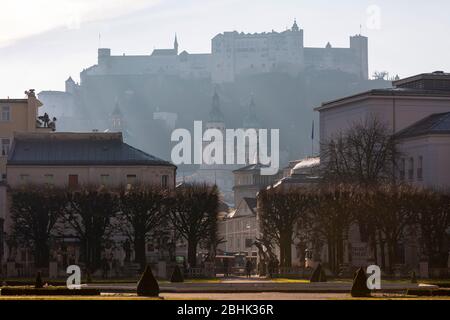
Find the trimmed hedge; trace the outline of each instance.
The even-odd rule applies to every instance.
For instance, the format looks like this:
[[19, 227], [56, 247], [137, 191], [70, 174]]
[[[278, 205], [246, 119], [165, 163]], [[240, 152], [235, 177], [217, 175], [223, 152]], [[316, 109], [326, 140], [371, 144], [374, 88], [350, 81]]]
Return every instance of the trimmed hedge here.
[[150, 266], [148, 264], [137, 285], [137, 295], [140, 296], [158, 297], [160, 291], [158, 283], [154, 277]]
[[184, 282], [184, 278], [180, 268], [177, 264], [174, 269], [172, 274], [170, 282], [171, 281], [173, 283], [180, 283]]
[[406, 294], [412, 296], [450, 296], [450, 290], [448, 289], [408, 289]]
[[361, 267], [356, 273], [351, 290], [351, 296], [354, 297], [369, 297], [371, 296], [371, 292], [367, 286], [367, 278], [365, 270]]
[[46, 287], [42, 288], [26, 287], [5, 287], [0, 290], [0, 295], [5, 296], [96, 296], [100, 295], [100, 290], [92, 288], [72, 289], [68, 289], [67, 287]]
[[313, 272], [310, 278], [310, 282], [312, 283], [321, 282], [327, 282], [327, 280], [325, 272], [321, 264], [319, 263]]
[[[9, 287], [24, 286], [33, 286], [35, 285], [35, 281], [29, 280], [4, 280], [3, 282], [5, 286]], [[61, 287], [66, 285], [66, 281], [61, 281], [56, 280], [52, 281], [46, 281], [44, 282], [50, 286], [61, 286]]]

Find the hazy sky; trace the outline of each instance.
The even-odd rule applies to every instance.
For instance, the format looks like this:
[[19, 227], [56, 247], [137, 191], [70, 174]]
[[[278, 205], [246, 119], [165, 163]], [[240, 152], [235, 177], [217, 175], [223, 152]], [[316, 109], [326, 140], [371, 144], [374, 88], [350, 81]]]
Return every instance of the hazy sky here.
[[112, 54], [150, 54], [154, 48], [172, 47], [174, 34], [178, 34], [181, 49], [193, 53], [210, 52], [210, 39], [219, 32], [235, 30], [247, 32], [282, 31], [293, 24], [294, 17], [305, 32], [305, 46], [323, 46], [329, 41], [335, 46], [349, 46], [349, 36], [359, 33], [362, 24], [362, 34], [369, 36], [369, 51], [370, 71], [385, 70], [394, 75], [407, 76], [418, 73], [439, 70], [450, 71], [450, 0], [372, 0], [343, 0], [337, 1], [321, 0], [109, 0], [0, 0], [0, 97], [22, 97], [25, 89], [34, 88], [38, 91], [45, 90], [63, 90], [64, 80], [71, 76], [78, 82], [80, 71], [96, 63], [98, 46], [112, 48]]

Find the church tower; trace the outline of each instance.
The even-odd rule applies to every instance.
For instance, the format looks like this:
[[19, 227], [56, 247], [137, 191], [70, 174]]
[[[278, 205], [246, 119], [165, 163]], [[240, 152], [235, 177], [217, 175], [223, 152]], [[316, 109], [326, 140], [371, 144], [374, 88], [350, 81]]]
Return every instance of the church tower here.
[[174, 46], [174, 50], [176, 54], [177, 56], [179, 51], [179, 46], [177, 38], [177, 34], [175, 34]]
[[115, 132], [120, 132], [125, 133], [126, 129], [126, 127], [123, 115], [121, 110], [119, 104], [118, 100], [116, 100], [115, 106], [110, 116], [110, 131]]
[[220, 105], [220, 98], [217, 92], [217, 90], [215, 90], [212, 101], [211, 109], [209, 113], [209, 118], [207, 123], [206, 126], [207, 129], [218, 129], [225, 133], [225, 123], [224, 116], [221, 110]]
[[[247, 113], [243, 121], [244, 129], [255, 129], [258, 134], [261, 127], [256, 114], [256, 106], [253, 94], [252, 93], [250, 102], [248, 106]], [[258, 151], [259, 153], [259, 136], [257, 141], [256, 154], [250, 154], [249, 142], [247, 139], [246, 142], [245, 157], [247, 165], [259, 162]]]

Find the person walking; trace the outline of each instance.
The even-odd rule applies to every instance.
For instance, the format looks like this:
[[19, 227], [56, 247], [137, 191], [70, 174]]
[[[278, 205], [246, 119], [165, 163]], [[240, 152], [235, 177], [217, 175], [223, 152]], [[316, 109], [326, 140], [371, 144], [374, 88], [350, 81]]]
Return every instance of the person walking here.
[[225, 258], [223, 261], [224, 273], [224, 277], [228, 277], [229, 275], [229, 263], [228, 259]]
[[252, 266], [253, 268], [251, 260], [249, 258], [246, 263], [246, 274], [247, 278], [251, 278]]

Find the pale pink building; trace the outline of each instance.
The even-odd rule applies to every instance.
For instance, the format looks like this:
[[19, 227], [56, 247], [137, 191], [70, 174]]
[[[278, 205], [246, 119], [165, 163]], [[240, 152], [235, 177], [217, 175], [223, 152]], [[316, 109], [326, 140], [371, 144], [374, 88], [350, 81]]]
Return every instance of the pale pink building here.
[[[383, 122], [397, 139], [400, 154], [397, 160], [396, 176], [399, 181], [403, 181], [416, 186], [439, 189], [450, 189], [450, 74], [438, 71], [433, 73], [421, 74], [393, 82], [393, 88], [377, 89], [325, 103], [316, 109], [320, 114], [320, 138], [322, 143], [345, 131], [353, 124], [374, 117]], [[415, 238], [409, 238], [399, 245], [398, 255], [399, 264], [407, 265], [422, 276], [428, 276], [428, 269], [419, 268], [419, 263], [422, 256], [420, 245]], [[349, 234], [348, 247], [345, 257], [351, 257], [352, 265], [366, 265], [371, 258], [367, 244], [359, 236], [356, 226], [353, 226]]]
[[393, 82], [393, 88], [377, 89], [325, 103], [316, 109], [320, 114], [320, 140], [324, 142], [347, 129], [354, 123], [371, 117], [375, 117], [385, 123], [392, 132], [397, 135], [401, 157], [398, 162], [399, 166], [398, 177], [416, 185], [440, 188], [450, 187], [450, 115], [450, 73], [435, 72], [434, 73], [422, 74]]

